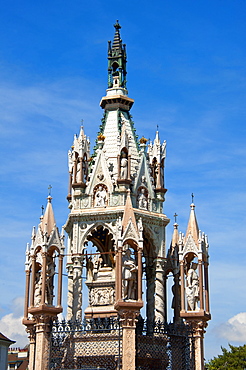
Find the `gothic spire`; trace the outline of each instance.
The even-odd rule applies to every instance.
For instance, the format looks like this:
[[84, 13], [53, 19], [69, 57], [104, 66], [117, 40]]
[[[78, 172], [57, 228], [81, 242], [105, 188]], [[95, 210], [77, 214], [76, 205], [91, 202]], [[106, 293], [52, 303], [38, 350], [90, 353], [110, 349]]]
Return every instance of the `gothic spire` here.
[[50, 236], [51, 232], [56, 224], [55, 221], [54, 214], [51, 202], [52, 198], [50, 195], [49, 195], [47, 199], [48, 200], [45, 212], [40, 225], [41, 229], [43, 232], [47, 232], [47, 236]]
[[115, 29], [115, 33], [113, 43], [111, 47], [111, 41], [108, 42], [108, 87], [111, 88], [115, 86], [126, 88], [126, 64], [127, 60], [126, 59], [126, 48], [124, 43], [123, 45], [120, 35], [120, 29], [121, 27], [117, 19], [115, 26], [114, 24]]
[[176, 221], [176, 216], [177, 216], [175, 213], [175, 222], [173, 226], [174, 226], [173, 234], [172, 236], [171, 247], [174, 248], [178, 245], [179, 240], [178, 225]]
[[188, 240], [187, 239], [190, 234], [193, 238], [196, 244], [198, 243], [199, 234], [199, 230], [197, 221], [195, 213], [195, 204], [192, 202], [190, 206], [191, 210], [190, 211], [190, 215], [187, 228], [186, 233], [185, 239]]
[[119, 20], [117, 20], [114, 26], [115, 28], [115, 33], [113, 42], [112, 49], [117, 50], [120, 52], [121, 50], [121, 43], [122, 41], [120, 37], [120, 31], [118, 31], [122, 28], [121, 27], [118, 21]]

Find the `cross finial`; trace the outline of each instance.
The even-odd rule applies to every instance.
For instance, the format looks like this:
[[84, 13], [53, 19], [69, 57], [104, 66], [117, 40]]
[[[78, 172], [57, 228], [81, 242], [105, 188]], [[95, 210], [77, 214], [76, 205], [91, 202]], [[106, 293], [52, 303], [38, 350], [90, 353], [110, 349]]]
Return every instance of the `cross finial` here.
[[48, 196], [51, 196], [51, 192], [52, 186], [50, 184], [48, 187]]
[[82, 118], [81, 120], [81, 125], [83, 128], [83, 124], [84, 120]]
[[193, 193], [191, 194], [192, 200], [192, 204], [194, 200], [194, 194]]
[[43, 205], [41, 206], [42, 216], [44, 215], [44, 206]]
[[176, 211], [174, 215], [175, 223], [177, 222], [177, 218], [178, 214], [176, 214]]
[[157, 132], [159, 128], [159, 127], [158, 123], [157, 126]]

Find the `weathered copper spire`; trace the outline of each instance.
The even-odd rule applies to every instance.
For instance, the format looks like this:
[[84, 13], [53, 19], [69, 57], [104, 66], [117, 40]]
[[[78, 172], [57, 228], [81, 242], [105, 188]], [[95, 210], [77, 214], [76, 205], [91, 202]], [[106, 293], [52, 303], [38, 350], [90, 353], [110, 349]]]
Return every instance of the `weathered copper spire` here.
[[127, 63], [126, 56], [126, 48], [124, 43], [122, 46], [122, 41], [120, 35], [120, 31], [121, 27], [117, 19], [115, 26], [114, 24], [115, 29], [115, 33], [113, 43], [111, 47], [111, 41], [108, 42], [108, 87], [111, 88], [114, 86], [118, 86], [126, 89], [126, 61]]
[[120, 31], [118, 31], [122, 28], [121, 27], [118, 21], [119, 20], [117, 20], [114, 26], [115, 28], [115, 33], [113, 42], [112, 49], [119, 49], [120, 52], [121, 50], [121, 48], [122, 44], [121, 46], [122, 41], [120, 37]]

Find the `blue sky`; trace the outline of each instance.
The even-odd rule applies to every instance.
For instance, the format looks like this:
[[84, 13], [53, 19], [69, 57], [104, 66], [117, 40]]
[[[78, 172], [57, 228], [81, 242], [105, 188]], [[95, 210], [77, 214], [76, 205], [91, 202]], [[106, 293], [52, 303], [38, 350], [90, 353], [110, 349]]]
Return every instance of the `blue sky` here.
[[0, 95], [1, 181], [0, 246], [1, 250], [0, 269], [0, 330], [20, 345], [24, 343], [20, 319], [23, 310], [25, 245], [30, 239], [32, 226], [38, 224], [42, 204], [46, 205], [47, 187], [51, 184], [56, 221], [60, 228], [65, 223], [68, 212], [66, 197], [68, 180], [67, 169], [67, 152], [83, 118], [85, 130], [93, 144], [103, 112], [98, 105], [107, 87], [107, 41], [113, 38], [115, 20], [119, 19], [122, 26], [121, 35], [128, 54], [127, 74], [129, 96], [135, 100], [132, 113], [138, 135], [153, 139], [158, 124], [162, 140], [167, 140], [167, 152], [165, 182], [168, 189], [164, 210], [171, 221], [167, 233], [167, 245], [169, 245], [172, 232], [173, 214], [177, 211], [180, 231], [185, 232], [189, 214], [190, 194], [194, 193], [199, 227], [208, 235], [210, 243], [210, 292], [212, 320], [209, 324], [205, 339], [206, 359], [220, 353], [220, 346], [229, 343], [239, 345], [246, 342], [245, 234], [246, 132], [245, 119], [246, 71], [245, 28], [246, 4], [244, 0], [170, 1], [165, 0], [152, 2], [142, 1], [121, 2], [117, 1], [46, 1], [38, 2], [10, 0], [2, 4], [0, 16]]

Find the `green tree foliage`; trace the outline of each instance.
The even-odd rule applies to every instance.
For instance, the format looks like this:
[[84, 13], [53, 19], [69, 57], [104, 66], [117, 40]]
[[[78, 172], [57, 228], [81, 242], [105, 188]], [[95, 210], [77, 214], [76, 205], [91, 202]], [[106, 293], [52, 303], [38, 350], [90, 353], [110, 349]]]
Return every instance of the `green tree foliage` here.
[[230, 350], [224, 349], [226, 348], [221, 347], [222, 351], [222, 355], [218, 355], [218, 357], [215, 357], [206, 364], [206, 369], [209, 370], [221, 370], [225, 369], [230, 370], [242, 370], [246, 369], [246, 344], [242, 346], [237, 347], [229, 344]]

